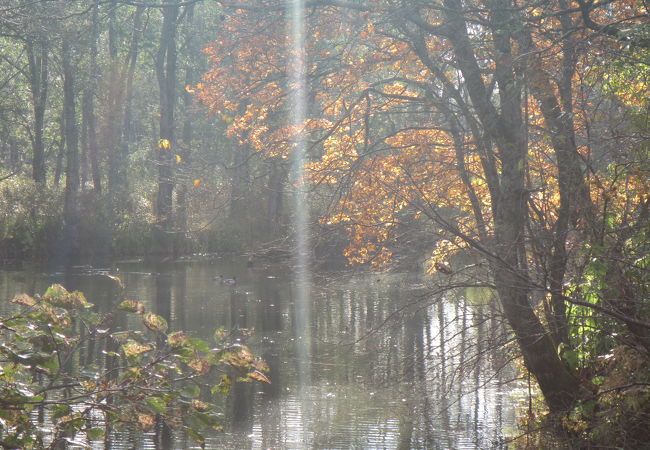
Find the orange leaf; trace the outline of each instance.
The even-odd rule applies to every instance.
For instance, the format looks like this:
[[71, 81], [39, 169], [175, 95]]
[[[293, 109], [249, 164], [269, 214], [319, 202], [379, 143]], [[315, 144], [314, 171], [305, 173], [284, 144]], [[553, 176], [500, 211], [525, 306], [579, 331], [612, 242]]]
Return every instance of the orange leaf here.
[[266, 383], [271, 384], [271, 381], [266, 375], [256, 370], [250, 373], [249, 372], [249, 377], [257, 381], [263, 382]]

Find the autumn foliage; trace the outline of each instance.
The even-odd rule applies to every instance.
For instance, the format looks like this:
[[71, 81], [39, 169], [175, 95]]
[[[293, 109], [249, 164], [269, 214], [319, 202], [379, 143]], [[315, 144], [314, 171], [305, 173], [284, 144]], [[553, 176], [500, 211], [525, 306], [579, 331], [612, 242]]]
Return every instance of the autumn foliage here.
[[[399, 222], [421, 216], [422, 209], [456, 209], [450, 240], [457, 244], [438, 246], [433, 263], [449, 258], [448, 249], [462, 249], [464, 237], [475, 239], [490, 231], [492, 218], [489, 182], [486, 167], [499, 172], [499, 158], [484, 140], [480, 119], [473, 118], [465, 84], [443, 27], [445, 19], [441, 6], [400, 13], [381, 2], [368, 2], [355, 9], [322, 5], [315, 14], [306, 14], [310, 116], [300, 129], [287, 125], [289, 91], [287, 72], [289, 41], [281, 3], [258, 4], [251, 2], [248, 9], [236, 9], [225, 21], [221, 39], [204, 49], [212, 66], [196, 89], [201, 100], [226, 124], [229, 136], [269, 157], [289, 155], [294, 134], [304, 131], [310, 138], [311, 161], [307, 165], [312, 183], [327, 185], [340, 196], [336, 205], [322, 221], [328, 224], [341, 223], [350, 231], [351, 241], [346, 253], [350, 261], [382, 266], [391, 260], [390, 245]], [[585, 178], [595, 209], [603, 209], [602, 201], [617, 191], [607, 184], [610, 174], [601, 170], [621, 143], [622, 129], [614, 130], [604, 143], [593, 138], [594, 129], [602, 128], [617, 102], [642, 106], [645, 80], [618, 80], [617, 87], [610, 86], [613, 74], [601, 63], [626, 46], [583, 26], [580, 9], [560, 14], [562, 5], [524, 4], [517, 13], [524, 32], [512, 33], [512, 54], [501, 59], [492, 45], [480, 41], [491, 33], [496, 13], [477, 4], [475, 9], [465, 7], [466, 19], [476, 24], [476, 52], [482, 76], [495, 98], [499, 95], [495, 87], [501, 65], [514, 72], [524, 91], [521, 104], [528, 149], [525, 170], [535, 228], [551, 234], [559, 206], [557, 162], [550, 136], [553, 132], [528, 84], [539, 84], [559, 99], [560, 107], [572, 115], [571, 126], [578, 152], [588, 168]], [[631, 211], [643, 201], [645, 177], [636, 170], [617, 174], [616, 185], [625, 184], [625, 193], [615, 193], [616, 204]], [[641, 6], [635, 2], [619, 3], [613, 11], [594, 8], [590, 16], [597, 23], [614, 20], [633, 24], [645, 21]], [[568, 63], [572, 65], [568, 93], [558, 86]], [[565, 20], [577, 28], [569, 39], [558, 38]], [[613, 94], [603, 102], [603, 91]]]
[[[649, 349], [647, 314], [633, 294], [606, 300], [601, 288], [595, 302], [569, 286], [583, 282], [590, 259], [613, 256], [606, 248], [620, 248], [629, 236], [640, 232], [649, 207], [647, 148], [637, 133], [648, 126], [637, 119], [647, 107], [647, 68], [633, 61], [648, 52], [648, 10], [639, 2], [567, 2], [447, 1], [399, 6], [378, 0], [363, 2], [312, 2], [305, 8], [308, 102], [309, 115], [301, 126], [289, 126], [291, 53], [283, 2], [249, 2], [237, 5], [225, 19], [222, 37], [205, 48], [212, 66], [195, 90], [201, 100], [227, 125], [228, 135], [267, 158], [289, 156], [297, 132], [307, 138], [309, 155], [306, 167], [311, 184], [333, 201], [319, 221], [327, 226], [343, 225], [351, 237], [345, 254], [351, 263], [367, 263], [379, 268], [387, 266], [400, 244], [402, 226], [425, 220], [437, 238], [429, 252], [430, 270], [452, 276], [459, 268], [453, 255], [473, 253], [487, 260], [503, 309], [516, 335], [529, 370], [535, 374], [552, 410], [565, 409], [581, 396], [576, 376], [559, 348], [569, 348], [576, 330], [576, 304], [618, 317], [641, 344]], [[535, 294], [544, 298], [543, 311], [534, 311], [529, 299]], [[627, 225], [631, 234], [616, 233]]]

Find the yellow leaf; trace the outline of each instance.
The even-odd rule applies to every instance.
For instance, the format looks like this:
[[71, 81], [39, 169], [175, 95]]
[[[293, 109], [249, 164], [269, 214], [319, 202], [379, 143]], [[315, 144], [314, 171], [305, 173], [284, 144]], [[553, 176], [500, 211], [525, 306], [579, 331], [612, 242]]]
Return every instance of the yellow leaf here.
[[178, 331], [173, 333], [172, 333], [167, 336], [167, 342], [170, 347], [175, 348], [179, 348], [185, 346], [188, 342], [188, 338], [183, 332]]
[[192, 401], [192, 407], [196, 410], [200, 412], [204, 412], [208, 410], [209, 410], [209, 404], [200, 400], [196, 399], [195, 399], [193, 400]]
[[206, 374], [209, 370], [211, 367], [211, 365], [207, 360], [199, 358], [198, 359], [194, 359], [187, 364], [195, 371], [201, 374]]
[[144, 430], [148, 430], [152, 428], [155, 424], [155, 416], [147, 414], [138, 414], [138, 423], [140, 427]]
[[143, 320], [143, 324], [150, 330], [156, 332], [165, 332], [168, 327], [167, 321], [162, 317], [153, 313], [149, 313], [144, 315]]
[[159, 148], [162, 149], [170, 149], [171, 147], [171, 143], [169, 140], [165, 139], [160, 139], [158, 145]]
[[97, 383], [93, 381], [83, 381], [82, 380], [81, 385], [84, 389], [86, 392], [90, 392], [94, 390], [97, 387]]
[[176, 153], [175, 158], [177, 164], [182, 162], [182, 157]]
[[122, 349], [124, 352], [126, 357], [129, 358], [140, 355], [149, 351], [153, 350], [153, 346], [140, 344], [132, 340], [131, 340], [126, 343], [122, 345]]
[[124, 285], [121, 279], [117, 276], [116, 276], [108, 274], [105, 275], [113, 281], [117, 283], [120, 288], [124, 289], [125, 286]]
[[37, 301], [33, 298], [28, 295], [23, 293], [16, 296], [11, 300], [12, 303], [24, 305], [30, 307], [34, 307], [37, 303]]
[[201, 179], [198, 178], [193, 180], [193, 185], [196, 189], [197, 188], [202, 184], [202, 179]]

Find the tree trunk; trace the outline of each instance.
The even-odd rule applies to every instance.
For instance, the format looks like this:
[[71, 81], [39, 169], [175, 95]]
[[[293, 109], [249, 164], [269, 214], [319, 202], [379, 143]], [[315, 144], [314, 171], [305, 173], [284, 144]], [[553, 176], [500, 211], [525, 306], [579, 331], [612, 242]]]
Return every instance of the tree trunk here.
[[279, 237], [281, 231], [283, 210], [284, 207], [285, 185], [288, 179], [288, 171], [281, 158], [273, 158], [268, 161], [270, 165], [270, 171], [267, 188], [268, 195], [266, 216], [267, 230], [267, 235], [263, 237], [270, 240]]
[[60, 180], [63, 169], [63, 163], [65, 156], [65, 136], [66, 132], [65, 125], [65, 115], [62, 110], [61, 116], [59, 122], [59, 128], [60, 138], [57, 151], [55, 170], [54, 179], [54, 186], [58, 187], [60, 183]]
[[98, 6], [96, 0], [94, 0], [92, 18], [91, 40], [89, 52], [90, 54], [90, 77], [84, 93], [83, 102], [83, 117], [86, 129], [87, 156], [90, 162], [94, 191], [100, 195], [102, 191], [101, 174], [101, 169], [99, 163], [99, 151], [97, 138], [95, 114], [94, 101], [97, 80], [99, 77], [99, 68], [97, 62], [98, 48], [97, 50], [98, 30]]
[[[238, 225], [242, 225], [249, 222], [250, 174], [250, 170], [249, 163], [251, 151], [250, 146], [246, 143], [232, 147], [231, 167], [229, 171], [231, 173], [230, 186], [230, 191], [229, 220]], [[239, 108], [241, 113], [249, 106], [244, 102]]]
[[142, 23], [141, 22], [142, 15], [144, 11], [144, 7], [138, 6], [134, 15], [133, 29], [129, 51], [127, 58], [128, 67], [126, 77], [125, 95], [122, 132], [120, 138], [120, 166], [117, 170], [117, 176], [118, 186], [122, 192], [127, 192], [126, 184], [128, 180], [124, 173], [124, 163], [130, 153], [130, 144], [133, 139], [133, 115], [132, 111], [133, 95], [133, 84], [138, 54]]
[[30, 84], [30, 89], [32, 96], [34, 120], [34, 125], [32, 141], [33, 156], [32, 169], [32, 177], [35, 182], [43, 184], [46, 180], [46, 171], [44, 145], [43, 141], [44, 125], [44, 121], [48, 90], [48, 47], [45, 39], [39, 39], [37, 46], [32, 39], [28, 41], [26, 45], [29, 66]]
[[502, 165], [498, 196], [491, 201], [496, 204], [495, 224], [494, 228], [496, 241], [492, 263], [495, 284], [503, 310], [519, 344], [527, 367], [537, 380], [551, 411], [563, 411], [572, 406], [582, 393], [580, 386], [559, 357], [550, 338], [529, 302], [530, 285], [526, 265], [524, 241], [525, 223], [527, 215], [527, 194], [524, 181], [526, 150], [526, 142], [521, 120], [521, 93], [513, 71], [509, 32], [512, 12], [507, 1], [496, 1], [491, 11], [491, 23], [495, 52], [495, 78], [498, 84], [499, 110], [492, 103], [470, 40], [461, 4], [459, 0], [445, 0], [448, 30], [447, 36], [451, 41], [459, 68], [467, 84], [468, 93], [480, 120], [488, 135], [496, 144]]
[[578, 219], [582, 217], [584, 223], [582, 228], [588, 232], [595, 226], [593, 207], [581, 165], [581, 158], [576, 147], [573, 117], [573, 88], [572, 83], [576, 61], [573, 38], [570, 36], [573, 25], [569, 16], [560, 18], [566, 37], [563, 42], [562, 63], [562, 72], [558, 84], [559, 100], [556, 95], [556, 91], [544, 71], [539, 51], [535, 46], [529, 31], [522, 28], [520, 43], [529, 56], [525, 59], [525, 69], [529, 88], [538, 103], [554, 149], [558, 174], [558, 190], [560, 202], [557, 212], [557, 218], [553, 226], [553, 239], [548, 260], [548, 283], [551, 294], [548, 318], [555, 344], [568, 343], [568, 327], [564, 294], [564, 279], [568, 262], [566, 243], [569, 231], [577, 226]]
[[92, 180], [94, 189], [97, 194], [101, 194], [102, 190], [101, 175], [101, 169], [99, 163], [98, 147], [93, 96], [94, 96], [93, 89], [89, 88], [84, 94], [83, 101], [82, 113], [85, 131], [85, 154], [89, 161]]
[[63, 255], [66, 263], [69, 262], [69, 257], [75, 254], [78, 244], [78, 221], [77, 200], [79, 188], [79, 164], [78, 131], [75, 100], [74, 72], [69, 37], [65, 36], [62, 46], [62, 54], [64, 102], [66, 161], [66, 178], [64, 206], [64, 226]]
[[[176, 197], [177, 203], [177, 207], [176, 228], [178, 233], [176, 240], [175, 252], [181, 254], [187, 251], [187, 246], [186, 233], [188, 229], [188, 188], [191, 181], [186, 175], [179, 184]], [[182, 94], [184, 114], [181, 142], [179, 148], [179, 152], [181, 159], [180, 168], [188, 172], [191, 158], [193, 128], [192, 101], [192, 96], [184, 89]], [[185, 45], [186, 60], [185, 67], [185, 86], [189, 86], [195, 83], [194, 67], [195, 63], [194, 57], [198, 52], [194, 43], [194, 5], [186, 6]]]
[[247, 208], [249, 196], [249, 187], [250, 172], [248, 163], [250, 151], [249, 147], [245, 143], [233, 149], [231, 187], [229, 214], [229, 218], [233, 220], [238, 220], [247, 218]]
[[162, 8], [163, 16], [163, 22], [159, 47], [156, 59], [156, 70], [159, 87], [160, 104], [159, 143], [157, 152], [158, 176], [158, 190], [156, 204], [157, 225], [159, 230], [157, 251], [165, 255], [173, 255], [173, 246], [174, 240], [171, 235], [173, 224], [173, 210], [172, 206], [174, 185], [173, 174], [173, 165], [175, 148], [174, 129], [174, 109], [176, 101], [176, 37], [178, 8], [173, 0], [165, 0], [165, 5], [169, 5]]
[[118, 60], [116, 18], [116, 11], [119, 5], [115, 0], [111, 0], [109, 6], [108, 29], [108, 45], [109, 67], [107, 77], [108, 92], [107, 101], [107, 109], [103, 134], [103, 149], [107, 158], [107, 177], [108, 191], [112, 194], [110, 198], [110, 208], [116, 215], [117, 201], [114, 193], [119, 192], [120, 186], [118, 174], [120, 163], [120, 156], [119, 141], [121, 133], [120, 129], [122, 122], [121, 113], [124, 91], [120, 75], [120, 64]]

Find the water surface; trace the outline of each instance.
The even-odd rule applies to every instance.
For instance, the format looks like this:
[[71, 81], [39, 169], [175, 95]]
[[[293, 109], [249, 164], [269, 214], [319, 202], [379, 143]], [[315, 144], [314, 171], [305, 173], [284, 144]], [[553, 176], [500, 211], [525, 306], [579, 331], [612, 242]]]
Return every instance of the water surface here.
[[[81, 289], [100, 311], [108, 311], [124, 297], [141, 300], [148, 310], [167, 318], [171, 330], [184, 330], [208, 340], [217, 328], [255, 330], [246, 344], [270, 364], [272, 384], [236, 384], [230, 396], [223, 402], [224, 432], [207, 435], [206, 447], [239, 449], [366, 448], [486, 449], [503, 447], [504, 437], [516, 431], [515, 407], [522, 388], [516, 383], [506, 382], [516, 376], [502, 350], [509, 339], [488, 295], [482, 297], [463, 291], [429, 295], [428, 282], [409, 274], [316, 275], [310, 285], [309, 321], [306, 330], [298, 324], [290, 270], [272, 266], [246, 267], [245, 260], [216, 258], [154, 265], [126, 261], [106, 270], [121, 277], [127, 289], [123, 294], [102, 271], [78, 268], [68, 273], [29, 270], [0, 272], [0, 298], [6, 300], [21, 292], [41, 293], [52, 283], [62, 283], [69, 289]], [[181, 435], [115, 433], [110, 448], [191, 448], [192, 441]], [[233, 287], [212, 280], [216, 274], [238, 279]], [[122, 327], [137, 327], [139, 319], [132, 316]], [[12, 306], [2, 301], [0, 313]]]

